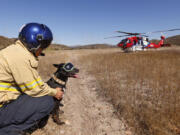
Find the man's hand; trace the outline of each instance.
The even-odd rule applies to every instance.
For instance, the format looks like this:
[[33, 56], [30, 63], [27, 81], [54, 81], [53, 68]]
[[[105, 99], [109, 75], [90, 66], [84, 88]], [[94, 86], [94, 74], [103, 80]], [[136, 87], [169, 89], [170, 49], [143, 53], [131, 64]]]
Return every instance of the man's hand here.
[[63, 93], [62, 88], [56, 88], [57, 92], [55, 96], [53, 96], [59, 100], [62, 99], [64, 92]]

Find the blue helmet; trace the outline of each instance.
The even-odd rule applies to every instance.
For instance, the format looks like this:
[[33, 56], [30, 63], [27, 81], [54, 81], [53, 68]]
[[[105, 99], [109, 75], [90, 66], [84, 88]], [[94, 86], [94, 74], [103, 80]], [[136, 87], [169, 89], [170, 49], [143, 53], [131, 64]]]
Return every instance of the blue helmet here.
[[35, 50], [37, 50], [39, 48], [45, 49], [46, 48], [50, 45], [52, 40], [53, 40], [53, 36], [51, 31], [46, 25], [37, 23], [29, 23], [25, 25], [20, 29], [19, 35], [19, 39], [27, 48], [29, 50], [32, 52]]

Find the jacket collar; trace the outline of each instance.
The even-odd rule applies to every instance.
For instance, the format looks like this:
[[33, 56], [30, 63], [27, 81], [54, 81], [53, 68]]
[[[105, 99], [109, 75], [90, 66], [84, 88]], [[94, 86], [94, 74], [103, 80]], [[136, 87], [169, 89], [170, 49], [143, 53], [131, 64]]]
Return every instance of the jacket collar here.
[[37, 60], [38, 60], [38, 57], [35, 57], [25, 46], [20, 40], [17, 40], [15, 43], [15, 45], [19, 45], [20, 46], [27, 52]]
[[28, 50], [20, 40], [18, 40], [14, 43], [17, 45], [19, 45], [24, 48], [24, 49], [28, 51]]

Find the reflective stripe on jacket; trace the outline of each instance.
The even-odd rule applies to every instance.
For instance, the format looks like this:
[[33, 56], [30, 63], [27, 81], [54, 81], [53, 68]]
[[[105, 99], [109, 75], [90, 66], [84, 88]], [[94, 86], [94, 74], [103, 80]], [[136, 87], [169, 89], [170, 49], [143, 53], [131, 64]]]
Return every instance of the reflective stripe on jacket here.
[[54, 96], [56, 93], [56, 89], [54, 89], [50, 88], [47, 84], [43, 82], [37, 71], [38, 63], [38, 61], [34, 55], [29, 52], [19, 40], [14, 43], [16, 44], [11, 45], [4, 49], [0, 51], [0, 104], [2, 103], [6, 103], [17, 98], [22, 92], [34, 97], [38, 97], [48, 95]]

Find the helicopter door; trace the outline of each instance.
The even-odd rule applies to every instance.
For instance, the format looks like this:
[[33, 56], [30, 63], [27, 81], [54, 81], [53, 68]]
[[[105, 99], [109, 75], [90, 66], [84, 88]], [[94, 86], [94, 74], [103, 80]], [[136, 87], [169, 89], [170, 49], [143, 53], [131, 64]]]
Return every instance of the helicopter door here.
[[143, 38], [142, 43], [143, 46], [146, 47], [151, 43], [147, 41], [149, 41], [148, 38]]
[[142, 45], [145, 47], [147, 47], [150, 43], [147, 41], [142, 41]]

